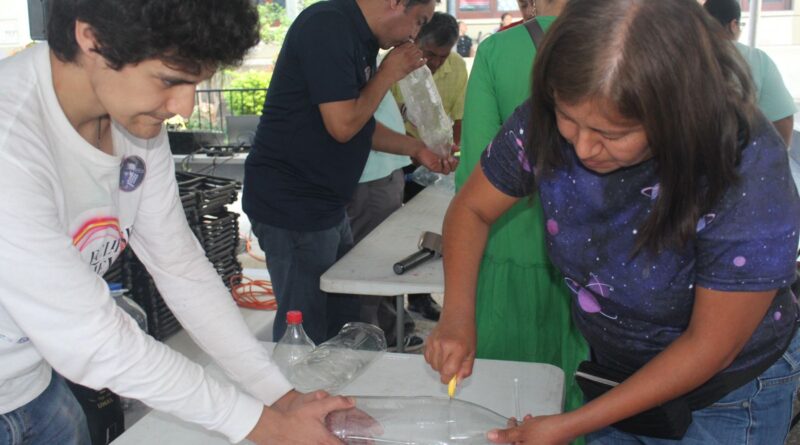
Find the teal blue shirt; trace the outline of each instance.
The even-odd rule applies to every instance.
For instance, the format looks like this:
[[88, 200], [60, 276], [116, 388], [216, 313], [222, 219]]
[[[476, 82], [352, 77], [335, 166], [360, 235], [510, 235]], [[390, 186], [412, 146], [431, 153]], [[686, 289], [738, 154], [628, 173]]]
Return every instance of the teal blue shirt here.
[[[362, 183], [383, 178], [387, 176], [397, 169], [405, 166], [411, 163], [409, 157], [380, 152], [371, 150], [359, 182]], [[391, 93], [387, 92], [374, 114], [374, 118], [379, 122], [391, 130], [405, 134], [405, 128], [403, 119], [397, 103]]]
[[774, 62], [766, 53], [759, 49], [744, 45], [738, 42], [733, 42], [749, 65], [756, 89], [758, 105], [768, 120], [774, 122], [792, 115], [796, 112], [792, 96], [785, 85], [778, 69]]

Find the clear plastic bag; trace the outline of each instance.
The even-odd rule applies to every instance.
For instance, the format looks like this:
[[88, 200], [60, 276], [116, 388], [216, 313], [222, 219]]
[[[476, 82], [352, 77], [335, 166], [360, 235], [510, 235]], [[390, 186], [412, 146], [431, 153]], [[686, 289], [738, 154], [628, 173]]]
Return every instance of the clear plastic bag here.
[[333, 434], [349, 445], [364, 444], [448, 445], [466, 445], [489, 444], [486, 434], [489, 430], [507, 427], [506, 418], [482, 406], [461, 400], [436, 397], [368, 397], [355, 397], [356, 407], [348, 410], [331, 412], [326, 419], [326, 425]]
[[404, 100], [407, 118], [417, 129], [418, 136], [433, 152], [442, 157], [450, 156], [453, 144], [453, 123], [444, 110], [441, 99], [429, 68], [423, 65], [399, 81], [398, 85]]
[[336, 336], [318, 346], [297, 362], [291, 366], [288, 378], [298, 391], [307, 392], [321, 389], [333, 394], [363, 372], [365, 368], [386, 351], [387, 347], [385, 336], [381, 329], [371, 324], [358, 322], [346, 324]]
[[441, 187], [455, 194], [454, 174], [445, 175], [432, 172], [422, 165], [413, 171], [410, 175], [410, 179], [414, 182], [424, 187], [432, 186]]
[[424, 187], [430, 186], [436, 183], [442, 179], [442, 175], [432, 172], [424, 166], [421, 166], [416, 169], [410, 175], [410, 179], [414, 182]]

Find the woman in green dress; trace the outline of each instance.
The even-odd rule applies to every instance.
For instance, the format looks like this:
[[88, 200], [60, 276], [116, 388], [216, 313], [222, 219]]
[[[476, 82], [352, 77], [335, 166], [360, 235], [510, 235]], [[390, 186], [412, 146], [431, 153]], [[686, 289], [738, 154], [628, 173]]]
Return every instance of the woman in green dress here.
[[[481, 264], [476, 295], [476, 357], [495, 359], [550, 363], [564, 369], [566, 391], [565, 408], [571, 410], [580, 406], [584, 400], [572, 376], [579, 362], [588, 358], [588, 347], [572, 322], [570, 314], [570, 295], [562, 277], [550, 263], [546, 254], [541, 206], [537, 199], [521, 201], [493, 225]], [[522, 24], [492, 35], [480, 44], [469, 78], [462, 129], [461, 161], [456, 173], [457, 188], [463, 184], [479, 161], [481, 154], [516, 107], [530, 96], [530, 77], [536, 50], [527, 28]], [[538, 0], [538, 22], [546, 32], [567, 0]]]

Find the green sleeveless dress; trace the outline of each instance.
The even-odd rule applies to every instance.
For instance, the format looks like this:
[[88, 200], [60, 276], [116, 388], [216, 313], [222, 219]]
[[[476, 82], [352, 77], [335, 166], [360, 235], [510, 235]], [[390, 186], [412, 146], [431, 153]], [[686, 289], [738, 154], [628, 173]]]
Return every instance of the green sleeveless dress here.
[[[481, 264], [476, 297], [477, 357], [482, 358], [551, 363], [565, 370], [565, 410], [572, 410], [583, 404], [583, 397], [573, 378], [577, 365], [588, 358], [588, 345], [572, 322], [570, 313], [571, 295], [560, 273], [550, 264], [546, 251], [542, 209], [537, 198], [523, 198], [493, 225]], [[530, 96], [531, 69], [536, 51], [526, 27], [519, 25], [489, 37], [480, 44], [469, 78], [462, 129], [461, 161], [455, 176], [457, 187], [461, 187], [478, 164], [483, 151], [515, 109]], [[538, 17], [540, 25], [547, 30], [556, 17]]]

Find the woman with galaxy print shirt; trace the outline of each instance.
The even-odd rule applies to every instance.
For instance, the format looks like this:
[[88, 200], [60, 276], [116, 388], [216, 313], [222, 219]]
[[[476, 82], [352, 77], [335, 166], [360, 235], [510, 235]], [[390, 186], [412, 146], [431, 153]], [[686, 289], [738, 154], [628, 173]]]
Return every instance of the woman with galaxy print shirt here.
[[[584, 434], [589, 444], [668, 443], [647, 431], [671, 430], [685, 444], [783, 444], [787, 432], [800, 369], [800, 340], [796, 338], [799, 304], [788, 288], [794, 280], [800, 201], [791, 177], [784, 144], [771, 124], [756, 109], [747, 66], [716, 24], [695, 0], [571, 0], [550, 30], [534, 64], [532, 98], [517, 109], [485, 151], [480, 164], [449, 208], [444, 226], [445, 304], [441, 320], [429, 339], [424, 357], [446, 382], [471, 375], [475, 348], [474, 302], [478, 267], [490, 225], [518, 200], [538, 194], [543, 204], [549, 254], [573, 292], [573, 318], [591, 347], [590, 369], [623, 376], [620, 382], [573, 412], [551, 416], [525, 417], [518, 426], [488, 433], [491, 440], [500, 443], [562, 444]], [[687, 426], [636, 423], [646, 411], [679, 416], [685, 408]]]

